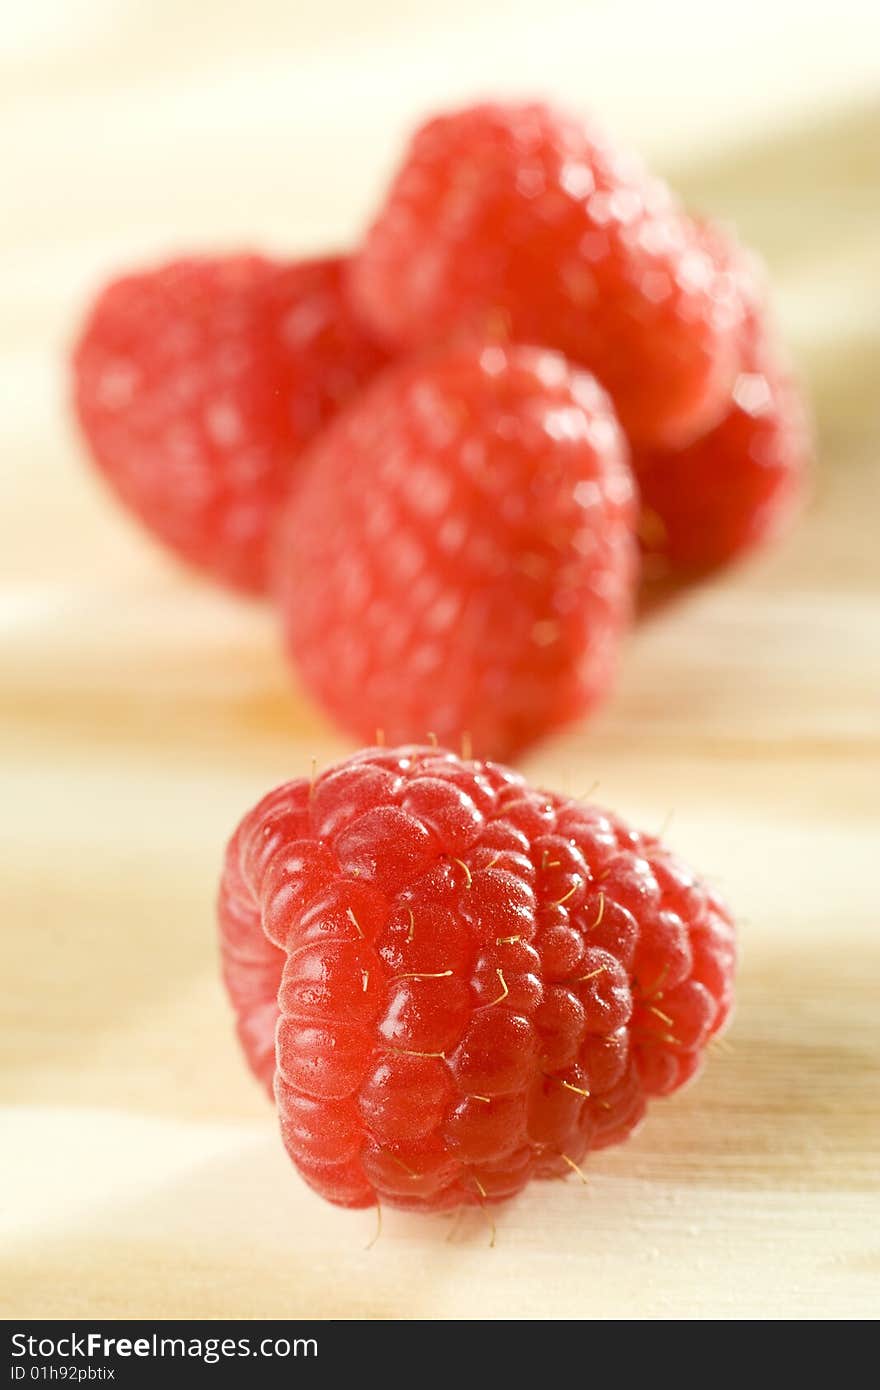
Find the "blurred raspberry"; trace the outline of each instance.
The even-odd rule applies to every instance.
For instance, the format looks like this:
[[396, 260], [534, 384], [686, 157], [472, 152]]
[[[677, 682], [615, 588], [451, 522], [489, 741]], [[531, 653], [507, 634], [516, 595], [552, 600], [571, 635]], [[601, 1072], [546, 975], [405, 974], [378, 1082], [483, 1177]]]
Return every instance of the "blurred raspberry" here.
[[367, 741], [381, 727], [391, 743], [435, 734], [450, 744], [469, 734], [480, 755], [505, 756], [590, 708], [605, 693], [614, 673], [619, 642], [629, 618], [634, 577], [634, 494], [624, 441], [608, 401], [593, 379], [572, 369], [559, 355], [535, 349], [466, 346], [435, 358], [392, 367], [324, 432], [311, 451], [304, 477], [279, 527], [278, 591], [287, 642], [308, 687], [338, 721]]
[[344, 261], [339, 259], [281, 264], [252, 255], [223, 258], [182, 260], [117, 280], [105, 288], [90, 311], [74, 354], [75, 402], [79, 420], [94, 459], [115, 492], [158, 538], [185, 560], [232, 587], [254, 592], [265, 590], [268, 539], [279, 505], [296, 475], [302, 448], [386, 360], [386, 355], [353, 320], [342, 292]]
[[720, 566], [783, 533], [803, 498], [812, 451], [812, 435], [808, 412], [772, 322], [761, 264], [716, 227], [704, 228], [704, 241], [745, 309], [740, 367], [723, 420], [712, 430], [681, 450], [633, 448], [633, 460], [642, 499], [640, 535], [646, 559], [646, 578], [683, 577]]
[[599, 808], [533, 789], [514, 771], [424, 747], [364, 750], [309, 782], [293, 781], [271, 793], [243, 819], [228, 848], [219, 907], [224, 972], [246, 1054], [259, 1078], [274, 1088], [285, 1145], [300, 1174], [325, 1199], [352, 1208], [382, 1202], [425, 1211], [508, 1199], [534, 1177], [567, 1176], [591, 1150], [624, 1140], [638, 1125], [650, 1095], [667, 1095], [693, 1077], [731, 1007], [735, 958], [734, 930], [726, 906], [654, 837], [642, 835]]
[[416, 133], [384, 204], [351, 268], [352, 296], [373, 329], [397, 349], [462, 334], [540, 344], [555, 348], [591, 370], [609, 391], [628, 436], [647, 445], [679, 446], [718, 421], [738, 367], [738, 305], [718, 293], [716, 269], [693, 224], [681, 214], [663, 185], [581, 123], [540, 105], [480, 105], [431, 120]]

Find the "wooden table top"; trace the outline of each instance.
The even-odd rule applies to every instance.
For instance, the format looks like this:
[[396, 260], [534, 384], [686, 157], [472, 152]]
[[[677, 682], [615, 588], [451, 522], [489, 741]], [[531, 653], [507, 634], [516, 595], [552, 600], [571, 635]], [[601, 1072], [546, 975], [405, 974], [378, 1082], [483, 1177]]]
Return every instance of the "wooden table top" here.
[[[263, 0], [242, 7], [45, 0], [6, 18], [0, 72], [5, 200], [0, 263], [0, 669], [3, 979], [0, 1306], [8, 1316], [677, 1317], [846, 1317], [879, 1312], [880, 937], [878, 920], [880, 341], [878, 21], [851, 0], [833, 8], [741, 3], [734, 34], [693, 1], [617, 6], [546, 1], [538, 12], [494, 0], [457, 0], [419, 15], [401, 0], [332, 0], [316, 8]], [[477, 1212], [458, 1223], [386, 1212], [382, 1238], [367, 1252], [376, 1217], [325, 1207], [292, 1174], [272, 1114], [241, 1066], [218, 978], [212, 905], [222, 843], [241, 812], [270, 785], [348, 749], [297, 690], [279, 652], [270, 615], [185, 576], [121, 515], [83, 464], [65, 409], [64, 350], [86, 297], [109, 270], [177, 248], [255, 243], [293, 251], [349, 242], [367, 214], [404, 131], [425, 108], [495, 90], [546, 94], [592, 109], [645, 148], [695, 205], [733, 219], [769, 259], [785, 323], [814, 400], [821, 444], [814, 499], [788, 542], [654, 615], [633, 633], [618, 691], [601, 715], [532, 754], [525, 771], [544, 784], [598, 797], [648, 829], [668, 821], [667, 839], [722, 886], [742, 920], [742, 964], [737, 1019], [696, 1088], [656, 1107], [634, 1142], [590, 1160], [590, 1183], [537, 1184], [499, 1217], [494, 1250]], [[795, 25], [798, 60], [778, 57]]]

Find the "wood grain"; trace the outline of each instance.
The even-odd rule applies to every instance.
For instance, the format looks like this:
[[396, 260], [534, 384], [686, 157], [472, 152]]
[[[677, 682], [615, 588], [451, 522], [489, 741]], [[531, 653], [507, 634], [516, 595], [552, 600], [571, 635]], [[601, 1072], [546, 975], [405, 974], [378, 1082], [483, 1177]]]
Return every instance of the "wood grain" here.
[[[47, 0], [6, 17], [0, 76], [6, 196], [0, 276], [0, 626], [2, 770], [3, 1108], [2, 1309], [6, 1316], [845, 1317], [880, 1312], [878, 805], [880, 730], [878, 258], [880, 103], [866, 6], [738, 5], [735, 33], [718, 33], [714, 7], [546, 3], [541, 9], [461, 0], [420, 15], [401, 0], [300, 6], [257, 0], [245, 7]], [[543, 91], [598, 110], [657, 158], [693, 203], [734, 219], [769, 258], [786, 324], [814, 399], [821, 445], [814, 497], [799, 529], [783, 547], [650, 616], [633, 635], [618, 693], [600, 717], [533, 754], [528, 774], [577, 794], [599, 779], [597, 796], [651, 829], [672, 816], [668, 839], [723, 886], [742, 918], [743, 965], [736, 1023], [695, 1089], [656, 1108], [636, 1141], [590, 1162], [590, 1182], [537, 1186], [501, 1215], [495, 1250], [476, 1212], [458, 1223], [387, 1213], [382, 1238], [367, 1254], [375, 1217], [327, 1209], [292, 1177], [267, 1108], [240, 1065], [217, 973], [211, 908], [222, 841], [242, 810], [270, 784], [347, 748], [292, 685], [267, 614], [185, 577], [119, 514], [82, 464], [65, 409], [64, 350], [86, 294], [115, 265], [180, 246], [254, 241], [296, 249], [349, 241], [364, 217], [401, 132], [422, 108], [488, 89]], [[777, 62], [786, 24], [798, 24], [798, 62]]]

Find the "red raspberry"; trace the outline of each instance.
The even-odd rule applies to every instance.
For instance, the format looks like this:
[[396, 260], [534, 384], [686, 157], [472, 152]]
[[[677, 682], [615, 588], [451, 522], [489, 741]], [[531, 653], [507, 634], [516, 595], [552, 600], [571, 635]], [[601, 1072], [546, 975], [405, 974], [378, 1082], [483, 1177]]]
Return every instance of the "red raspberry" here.
[[299, 454], [311, 438], [386, 360], [384, 352], [354, 323], [342, 292], [343, 259], [281, 264], [250, 255], [220, 259], [183, 260], [114, 281], [102, 292], [90, 313], [74, 353], [75, 401], [80, 422], [97, 464], [121, 499], [161, 540], [185, 560], [238, 589], [259, 592], [265, 589], [268, 536], [281, 500], [297, 470]]
[[590, 1150], [622, 1141], [637, 1127], [649, 1096], [669, 1094], [693, 1076], [731, 1008], [735, 955], [734, 930], [726, 906], [653, 836], [641, 835], [597, 807], [532, 789], [519, 775], [499, 765], [462, 760], [435, 748], [366, 749], [309, 782], [294, 780], [271, 793], [243, 819], [228, 848], [219, 904], [223, 967], [245, 1051], [256, 1074], [274, 1090], [285, 1146], [303, 1178], [325, 1198], [342, 1206], [365, 1207], [381, 1199], [399, 1207], [432, 1210], [511, 1197], [533, 1177], [565, 1176]]
[[308, 469], [279, 529], [278, 589], [287, 639], [307, 684], [333, 715], [367, 741], [381, 727], [393, 743], [435, 734], [455, 745], [468, 732], [481, 756], [506, 755], [591, 706], [610, 685], [620, 635], [629, 617], [634, 573], [634, 492], [623, 439], [604, 394], [591, 378], [570, 368], [561, 356], [535, 349], [466, 346], [439, 358], [392, 367], [327, 429], [311, 450]]
[[809, 415], [770, 321], [761, 266], [715, 228], [707, 228], [704, 238], [745, 309], [741, 366], [725, 416], [715, 428], [680, 451], [635, 448], [632, 456], [642, 498], [640, 534], [646, 557], [646, 575], [653, 578], [680, 577], [718, 567], [762, 543], [772, 540], [786, 528], [803, 496], [812, 448]]
[[645, 443], [679, 446], [718, 421], [737, 368], [738, 307], [717, 293], [715, 267], [692, 223], [680, 213], [664, 186], [644, 174], [583, 124], [539, 105], [513, 106], [481, 105], [431, 120], [417, 132], [383, 207], [351, 269], [352, 296], [372, 328], [397, 348], [463, 332], [550, 346], [593, 371], [609, 391], [628, 435]]

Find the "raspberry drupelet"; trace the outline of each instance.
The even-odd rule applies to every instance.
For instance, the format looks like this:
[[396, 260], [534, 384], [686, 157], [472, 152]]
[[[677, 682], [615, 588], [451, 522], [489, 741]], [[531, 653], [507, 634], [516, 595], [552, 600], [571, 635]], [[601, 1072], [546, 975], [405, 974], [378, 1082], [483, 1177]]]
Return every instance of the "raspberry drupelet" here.
[[330, 714], [366, 742], [382, 727], [390, 744], [410, 741], [430, 730], [452, 747], [468, 734], [478, 756], [505, 757], [593, 708], [606, 693], [616, 672], [619, 647], [630, 620], [636, 570], [636, 500], [626, 445], [607, 396], [593, 379], [550, 351], [466, 345], [388, 368], [315, 442], [277, 532], [277, 594], [287, 645], [305, 684]]
[[228, 847], [219, 903], [223, 971], [245, 1053], [255, 1074], [275, 1096], [285, 1147], [304, 1180], [330, 1202], [351, 1208], [383, 1203], [424, 1212], [504, 1200], [519, 1192], [532, 1177], [566, 1176], [590, 1151], [625, 1140], [640, 1122], [649, 1097], [670, 1094], [696, 1074], [709, 1039], [721, 1029], [732, 1007], [735, 932], [725, 904], [660, 843], [597, 807], [534, 789], [514, 771], [426, 746], [366, 749], [309, 781], [295, 780], [271, 792], [243, 819]]
[[465, 334], [539, 344], [556, 349], [595, 374], [609, 392], [628, 437], [644, 446], [681, 447], [719, 420], [738, 366], [739, 305], [721, 292], [712, 256], [665, 186], [585, 123], [539, 104], [483, 104], [437, 116], [417, 130], [386, 199], [350, 268], [352, 299], [372, 329], [398, 351]]
[[254, 255], [184, 259], [123, 277], [106, 286], [91, 308], [73, 353], [74, 395], [80, 425], [96, 464], [115, 493], [152, 533], [181, 558], [231, 587], [258, 594], [266, 589], [269, 540], [281, 503], [295, 480], [303, 447], [387, 360], [387, 355], [353, 317], [343, 292], [345, 258], [279, 263]]

